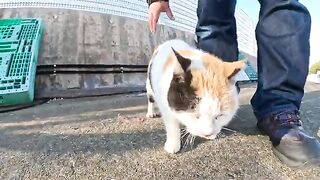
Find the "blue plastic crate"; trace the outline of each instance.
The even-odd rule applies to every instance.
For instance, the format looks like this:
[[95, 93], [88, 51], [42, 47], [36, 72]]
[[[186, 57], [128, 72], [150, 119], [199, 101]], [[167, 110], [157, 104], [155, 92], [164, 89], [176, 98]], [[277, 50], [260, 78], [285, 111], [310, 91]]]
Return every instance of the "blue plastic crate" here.
[[37, 60], [43, 29], [43, 22], [39, 19], [2, 19], [0, 22], [0, 105], [13, 105], [33, 102], [34, 98], [35, 74], [36, 70]]

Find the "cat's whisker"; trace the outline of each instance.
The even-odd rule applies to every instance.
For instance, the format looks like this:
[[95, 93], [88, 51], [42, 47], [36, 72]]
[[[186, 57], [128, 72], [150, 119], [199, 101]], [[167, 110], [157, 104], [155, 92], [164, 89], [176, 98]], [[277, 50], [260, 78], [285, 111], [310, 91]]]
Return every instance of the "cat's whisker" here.
[[187, 133], [186, 129], [180, 129], [182, 130], [180, 131], [182, 136], [184, 134]]
[[185, 130], [182, 134], [181, 132], [181, 138], [182, 140], [185, 136], [189, 134], [189, 132]]
[[186, 140], [183, 145], [183, 150], [186, 146], [187, 142], [187, 140]]
[[188, 132], [184, 134], [181, 136], [181, 140], [182, 139], [187, 135], [190, 134]]
[[191, 146], [192, 138], [193, 140], [193, 135], [190, 134], [190, 136], [188, 144]]
[[220, 131], [217, 135], [217, 138], [221, 138], [225, 137], [225, 134], [224, 133]]
[[191, 142], [190, 146], [191, 144], [191, 148], [193, 148], [194, 143], [196, 136], [192, 136]]
[[192, 134], [189, 134], [187, 141], [187, 145], [190, 145], [190, 141], [192, 138]]
[[237, 133], [237, 131], [224, 127], [221, 129], [225, 130], [235, 133]]
[[216, 135], [216, 139], [220, 138], [220, 132]]
[[245, 121], [245, 119], [236, 114], [234, 116], [238, 118], [243, 121]]
[[188, 134], [187, 138], [184, 143], [183, 148], [184, 148], [188, 145], [189, 139], [190, 139], [192, 135], [190, 134]]

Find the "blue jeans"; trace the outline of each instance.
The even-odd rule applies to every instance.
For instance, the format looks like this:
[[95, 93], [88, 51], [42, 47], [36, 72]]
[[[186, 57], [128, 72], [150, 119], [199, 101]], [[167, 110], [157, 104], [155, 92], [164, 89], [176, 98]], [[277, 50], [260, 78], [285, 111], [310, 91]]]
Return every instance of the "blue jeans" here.
[[[257, 89], [251, 101], [254, 112], [258, 120], [264, 119], [274, 113], [290, 110], [299, 110], [302, 98], [304, 94], [304, 87], [308, 71], [310, 50], [309, 39], [310, 35], [311, 19], [310, 15], [307, 9], [296, 0], [259, 0], [261, 7], [259, 15], [259, 21], [256, 28], [256, 36], [258, 48], [257, 58], [258, 64], [258, 82]], [[228, 61], [237, 60], [238, 56], [238, 47], [236, 29], [236, 21], [234, 16], [236, 0], [199, 0], [197, 12], [198, 18], [198, 23], [196, 29], [196, 33], [198, 41], [198, 47], [216, 55], [222, 59]]]

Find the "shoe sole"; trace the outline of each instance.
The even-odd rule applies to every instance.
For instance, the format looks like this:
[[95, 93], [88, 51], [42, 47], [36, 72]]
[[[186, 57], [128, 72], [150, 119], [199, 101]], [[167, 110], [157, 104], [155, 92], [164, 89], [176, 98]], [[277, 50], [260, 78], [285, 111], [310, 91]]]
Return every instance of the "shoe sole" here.
[[312, 158], [307, 161], [296, 161], [289, 158], [280, 152], [274, 147], [272, 146], [273, 153], [277, 156], [280, 160], [281, 161], [287, 165], [292, 168], [298, 168], [300, 169], [312, 167], [320, 167], [320, 158], [318, 157]]
[[[302, 169], [312, 167], [320, 167], [320, 158], [318, 157], [310, 159], [307, 161], [296, 161], [289, 158], [280, 152], [273, 146], [272, 145], [272, 150], [276, 157], [278, 157], [281, 162], [282, 162], [288, 166], [292, 168], [297, 168]], [[262, 129], [257, 126], [258, 130], [264, 135], [268, 136], [266, 132]]]

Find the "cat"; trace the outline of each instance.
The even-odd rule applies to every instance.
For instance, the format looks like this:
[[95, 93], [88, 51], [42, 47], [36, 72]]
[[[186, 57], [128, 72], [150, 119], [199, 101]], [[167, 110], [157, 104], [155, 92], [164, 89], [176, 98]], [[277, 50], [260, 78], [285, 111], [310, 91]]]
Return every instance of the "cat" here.
[[166, 141], [163, 149], [169, 153], [177, 153], [181, 147], [180, 125], [185, 126], [187, 131], [194, 136], [197, 136], [208, 139], [215, 139], [221, 129], [231, 121], [239, 106], [239, 102], [238, 93], [235, 84], [235, 75], [245, 68], [246, 64], [244, 61], [224, 62], [215, 56], [192, 47], [182, 40], [174, 39], [165, 42], [156, 48], [149, 63], [147, 75], [146, 85], [148, 104], [147, 117], [152, 118], [161, 115], [166, 129]]

